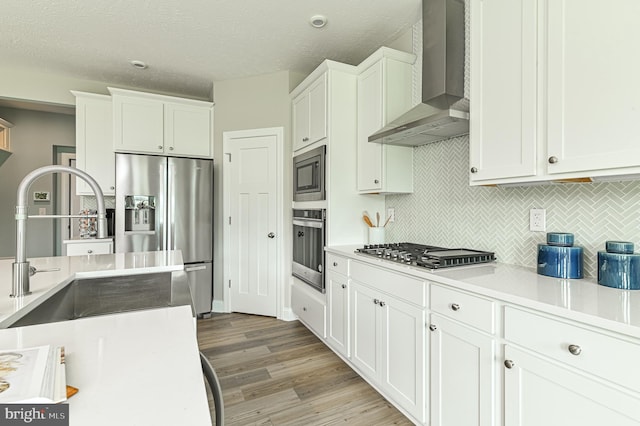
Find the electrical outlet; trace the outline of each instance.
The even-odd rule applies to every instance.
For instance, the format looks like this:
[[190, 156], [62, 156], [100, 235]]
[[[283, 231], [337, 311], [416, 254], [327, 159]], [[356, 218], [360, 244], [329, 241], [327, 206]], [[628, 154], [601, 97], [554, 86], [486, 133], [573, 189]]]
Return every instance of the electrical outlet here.
[[546, 209], [530, 209], [530, 231], [537, 232], [546, 232]]
[[395, 222], [395, 209], [393, 208], [388, 208], [387, 211], [387, 215], [388, 221], [389, 223], [394, 222]]

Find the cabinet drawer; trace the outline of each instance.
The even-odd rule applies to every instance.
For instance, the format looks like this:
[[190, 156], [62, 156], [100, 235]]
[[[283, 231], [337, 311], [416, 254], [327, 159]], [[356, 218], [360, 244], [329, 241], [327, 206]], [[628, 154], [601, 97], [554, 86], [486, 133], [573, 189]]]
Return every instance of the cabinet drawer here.
[[431, 286], [431, 300], [430, 304], [431, 310], [447, 317], [451, 318], [489, 333], [495, 333], [494, 308], [494, 302], [474, 295], [433, 284]]
[[359, 262], [355, 261], [351, 261], [349, 266], [350, 274], [350, 278], [373, 287], [379, 290], [390, 294], [406, 301], [422, 307], [426, 307], [426, 283], [421, 280]]
[[304, 288], [305, 284], [292, 285], [291, 303], [293, 312], [297, 315], [302, 322], [322, 338], [326, 338], [325, 327], [325, 304], [320, 300], [309, 293], [316, 290], [309, 288], [308, 290]]
[[343, 275], [348, 276], [348, 265], [349, 259], [329, 253], [327, 253], [326, 258], [326, 263], [327, 267], [326, 267], [328, 271], [332, 271]]
[[110, 239], [109, 241], [105, 242], [98, 242], [76, 243], [70, 243], [66, 244], [66, 255], [69, 256], [85, 255], [106, 254], [112, 254], [112, 243]]
[[640, 391], [640, 369], [636, 367], [640, 356], [640, 343], [624, 340], [589, 329], [584, 328], [580, 325], [563, 322], [547, 317], [527, 312], [511, 307], [505, 307], [505, 339], [549, 357], [636, 391]]

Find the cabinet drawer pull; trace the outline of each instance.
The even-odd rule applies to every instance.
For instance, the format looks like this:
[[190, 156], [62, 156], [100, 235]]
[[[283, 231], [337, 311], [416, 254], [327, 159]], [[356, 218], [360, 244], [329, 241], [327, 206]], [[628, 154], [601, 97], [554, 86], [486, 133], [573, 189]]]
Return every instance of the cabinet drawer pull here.
[[549, 157], [548, 161], [550, 164], [554, 164], [558, 162], [558, 158], [556, 156], [553, 156]]
[[374, 299], [373, 302], [373, 303], [377, 305], [381, 302], [377, 299]]
[[305, 307], [303, 307], [303, 311], [307, 311], [307, 308]]
[[384, 301], [380, 301], [379, 306], [384, 307], [386, 304]]
[[337, 262], [333, 262], [333, 266], [336, 267], [338, 266], [338, 263]]
[[110, 186], [110, 189], [113, 190], [116, 188], [114, 186]]
[[437, 328], [438, 327], [434, 324], [431, 324], [429, 327], [429, 328], [431, 331], [435, 331]]
[[161, 150], [163, 149], [163, 146], [162, 145], [158, 145], [158, 149]]
[[172, 147], [169, 147], [169, 150], [172, 151], [174, 150], [174, 147], [170, 146]]
[[452, 305], [451, 303], [451, 308], [453, 311], [457, 311], [460, 310], [460, 305], [455, 303], [453, 303]]
[[375, 179], [374, 182], [375, 184], [379, 184], [379, 180], [377, 179]]
[[571, 354], [577, 356], [581, 354], [582, 350], [580, 346], [571, 344], [571, 345], [568, 346], [568, 349]]
[[341, 287], [344, 289], [346, 289], [346, 284], [342, 284]]
[[504, 363], [505, 367], [509, 369], [512, 369], [515, 365], [515, 363], [511, 360], [505, 360]]
[[303, 136], [302, 141], [305, 142], [309, 141], [309, 138], [308, 137], [304, 137]]
[[478, 169], [475, 167], [471, 167], [470, 172], [474, 174], [478, 172]]

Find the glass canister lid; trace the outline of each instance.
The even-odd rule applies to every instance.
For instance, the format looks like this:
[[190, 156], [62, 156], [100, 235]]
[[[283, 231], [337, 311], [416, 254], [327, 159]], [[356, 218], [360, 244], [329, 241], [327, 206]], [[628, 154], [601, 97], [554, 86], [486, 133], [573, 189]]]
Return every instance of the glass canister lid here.
[[634, 254], [634, 245], [632, 242], [620, 241], [606, 241], [606, 251], [609, 253], [630, 254]]
[[552, 232], [548, 232], [547, 235], [547, 244], [555, 246], [562, 246], [569, 247], [573, 245], [574, 241], [574, 236], [572, 233]]

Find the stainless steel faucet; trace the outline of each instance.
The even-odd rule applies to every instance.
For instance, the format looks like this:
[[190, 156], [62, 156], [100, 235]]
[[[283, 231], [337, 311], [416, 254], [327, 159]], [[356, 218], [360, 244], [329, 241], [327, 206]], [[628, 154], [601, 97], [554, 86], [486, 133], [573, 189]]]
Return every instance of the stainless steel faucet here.
[[[86, 181], [92, 189], [97, 199], [97, 238], [107, 238], [107, 227], [105, 206], [103, 193], [97, 182], [88, 174], [81, 170], [67, 166], [57, 165], [52, 165], [39, 168], [26, 175], [19, 185], [17, 190], [16, 221], [16, 256], [13, 265], [13, 276], [11, 297], [17, 297], [30, 294], [30, 267], [29, 263], [26, 259], [26, 228], [28, 201], [28, 192], [29, 188], [34, 181], [40, 177], [49, 174], [64, 172], [72, 174]], [[60, 218], [77, 217], [79, 216], [59, 215], [39, 216], [45, 218]]]

